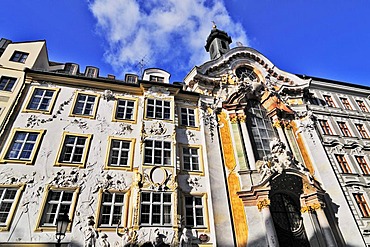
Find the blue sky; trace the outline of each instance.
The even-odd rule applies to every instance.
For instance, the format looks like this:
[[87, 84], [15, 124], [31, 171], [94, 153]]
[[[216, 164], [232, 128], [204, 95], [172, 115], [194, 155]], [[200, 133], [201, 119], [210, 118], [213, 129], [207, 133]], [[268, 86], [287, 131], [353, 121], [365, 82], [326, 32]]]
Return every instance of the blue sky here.
[[312, 0], [308, 1], [302, 0], [224, 0], [89, 0], [2, 0], [0, 20], [0, 37], [8, 38], [15, 42], [46, 39], [50, 60], [61, 62], [75, 62], [80, 64], [82, 72], [88, 64], [99, 67], [101, 76], [113, 74], [122, 79], [125, 73], [140, 73], [139, 62], [143, 59], [145, 68], [158, 67], [166, 70], [171, 73], [171, 81], [181, 81], [192, 67], [202, 64], [209, 57], [204, 48], [205, 41], [212, 27], [211, 21], [215, 21], [219, 28], [229, 33], [233, 40], [232, 48], [238, 41], [261, 52], [279, 68], [285, 71], [370, 86], [370, 1], [366, 0]]

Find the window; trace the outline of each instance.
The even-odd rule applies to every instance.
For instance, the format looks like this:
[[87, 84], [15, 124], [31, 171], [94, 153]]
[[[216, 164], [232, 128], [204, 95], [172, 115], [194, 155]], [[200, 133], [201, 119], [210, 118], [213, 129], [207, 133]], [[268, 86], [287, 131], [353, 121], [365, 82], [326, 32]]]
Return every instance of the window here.
[[351, 169], [349, 165], [346, 160], [345, 156], [343, 155], [338, 155], [340, 154], [334, 156], [336, 156], [336, 159], [339, 164], [341, 168], [343, 173], [352, 173]]
[[171, 105], [170, 101], [167, 101], [155, 99], [147, 99], [147, 104], [146, 117], [148, 118], [169, 120], [170, 119], [171, 111]]
[[365, 157], [361, 156], [355, 156], [356, 159], [358, 164], [360, 167], [363, 173], [363, 174], [368, 175], [370, 174], [370, 170], [368, 165], [365, 159]]
[[164, 82], [164, 77], [150, 75], [150, 79], [149, 80], [153, 82]]
[[369, 217], [370, 215], [370, 211], [367, 203], [363, 195], [364, 194], [358, 193], [354, 194], [353, 195], [360, 210], [363, 217]]
[[202, 196], [185, 196], [185, 225], [191, 227], [200, 227], [205, 226], [204, 213], [203, 199]]
[[261, 104], [257, 101], [249, 101], [249, 106], [247, 114], [248, 114], [247, 120], [247, 124], [250, 132], [253, 137], [252, 141], [255, 154], [257, 159], [262, 159], [266, 155], [270, 153], [270, 142], [275, 136], [275, 135], [270, 119], [266, 116], [266, 112], [264, 108], [259, 105]]
[[157, 192], [142, 192], [141, 195], [140, 221], [141, 224], [146, 225], [171, 225], [171, 212], [172, 210], [171, 193]]
[[9, 230], [11, 222], [15, 212], [23, 187], [19, 186], [7, 186], [1, 185], [0, 188], [0, 231], [5, 231]]
[[368, 109], [365, 104], [362, 100], [356, 100], [357, 103], [362, 112], [369, 112]]
[[27, 104], [25, 112], [29, 111], [33, 112], [35, 112], [33, 111], [50, 113], [52, 109], [52, 106], [56, 98], [56, 91], [60, 91], [57, 89], [38, 88], [34, 88], [30, 99]]
[[38, 222], [38, 230], [49, 227], [53, 230], [56, 226], [56, 221], [58, 217], [62, 215], [67, 214], [72, 218], [79, 190], [78, 188], [60, 188], [48, 187], [45, 197], [43, 208], [40, 212], [40, 216]]
[[67, 133], [63, 133], [63, 144], [59, 153], [58, 158], [59, 156], [57, 163], [56, 161], [56, 165], [72, 165], [76, 166], [83, 167], [86, 159], [88, 148], [90, 143], [91, 135], [76, 135]]
[[107, 165], [106, 169], [107, 168], [132, 168], [132, 167], [133, 157], [132, 159], [133, 151], [130, 151], [134, 149], [135, 139], [119, 139], [111, 137], [109, 139], [109, 155]]
[[183, 147], [182, 150], [183, 168], [184, 170], [193, 171], [200, 171], [200, 165], [199, 148], [195, 147]]
[[149, 140], [145, 140], [145, 145], [144, 162], [145, 164], [156, 165], [171, 165], [171, 142], [167, 141]]
[[352, 136], [350, 130], [348, 128], [347, 124], [344, 122], [338, 122], [338, 125], [341, 131], [343, 136], [347, 137], [351, 137]]
[[195, 109], [189, 108], [180, 108], [180, 113], [181, 125], [187, 126], [194, 127], [196, 126], [196, 122], [195, 120], [196, 118], [195, 113]]
[[116, 102], [116, 106], [114, 120], [127, 120], [132, 121], [130, 120], [135, 120], [135, 100], [119, 99]]
[[355, 124], [356, 127], [362, 138], [369, 138], [369, 136], [363, 124]]
[[16, 78], [9, 77], [3, 76], [1, 77], [0, 86], [0, 90], [5, 91], [12, 91], [14, 85], [16, 81]]
[[71, 115], [84, 116], [94, 118], [97, 107], [97, 101], [99, 97], [98, 95], [86, 94], [82, 93], [78, 93], [74, 104], [73, 110]]
[[5, 154], [2, 158], [3, 161], [10, 162], [17, 162], [21, 161], [27, 164], [31, 164], [32, 163], [38, 146], [41, 140], [42, 134], [45, 132], [42, 130], [29, 130], [15, 129], [12, 134], [11, 141], [5, 149], [6, 150]]
[[22, 63], [26, 63], [25, 62], [29, 54], [24, 52], [16, 51], [15, 51], [12, 56], [10, 60], [10, 61]]
[[332, 131], [329, 124], [327, 120], [319, 120], [320, 125], [324, 134], [329, 135], [333, 135]]
[[112, 192], [107, 191], [102, 193], [101, 198], [100, 209], [100, 213], [98, 221], [98, 226], [101, 227], [117, 227], [118, 224], [123, 223], [124, 210], [125, 204], [125, 195], [124, 193]]
[[125, 82], [128, 83], [137, 84], [138, 76], [136, 75], [126, 75], [125, 78]]
[[352, 110], [352, 108], [347, 98], [340, 98], [341, 101], [345, 109], [350, 110]]
[[325, 100], [327, 105], [330, 107], [336, 107], [336, 106], [331, 96], [327, 95], [324, 95], [324, 100]]

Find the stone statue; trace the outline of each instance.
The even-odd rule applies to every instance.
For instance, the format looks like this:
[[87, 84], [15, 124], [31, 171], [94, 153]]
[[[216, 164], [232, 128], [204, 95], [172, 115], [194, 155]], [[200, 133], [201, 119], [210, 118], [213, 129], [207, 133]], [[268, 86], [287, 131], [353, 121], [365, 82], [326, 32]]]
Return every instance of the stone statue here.
[[191, 229], [184, 228], [182, 232], [182, 234], [180, 238], [180, 247], [197, 247], [199, 243], [201, 243], [197, 235], [198, 235], [196, 231], [193, 232]]
[[89, 216], [88, 218], [86, 230], [85, 228], [84, 233], [84, 247], [97, 247], [96, 242], [96, 241], [98, 237], [98, 233], [94, 227], [95, 221], [94, 223], [94, 218], [93, 216]]

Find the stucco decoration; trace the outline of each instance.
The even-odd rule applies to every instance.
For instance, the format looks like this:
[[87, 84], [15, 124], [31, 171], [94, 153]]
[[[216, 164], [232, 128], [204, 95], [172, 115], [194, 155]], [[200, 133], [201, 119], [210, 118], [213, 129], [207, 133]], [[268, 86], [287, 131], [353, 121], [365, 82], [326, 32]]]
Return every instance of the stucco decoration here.
[[296, 114], [297, 125], [298, 127], [296, 133], [295, 133], [298, 138], [298, 134], [304, 132], [308, 133], [311, 138], [313, 137], [313, 134], [315, 130], [314, 117], [312, 111], [308, 110], [308, 111], [299, 112], [295, 112]]
[[170, 90], [169, 92], [168, 88], [160, 87], [156, 86], [152, 86], [143, 94], [145, 95], [149, 95], [154, 96], [160, 98], [168, 97], [170, 94]]
[[200, 177], [196, 176], [198, 177], [190, 177], [187, 179], [187, 183], [188, 182], [190, 187], [193, 187], [191, 188], [197, 191], [200, 188], [202, 187], [202, 183], [199, 181], [201, 180]]
[[149, 229], [141, 228], [138, 234], [138, 242], [139, 246], [151, 246], [156, 247], [154, 246], [163, 247], [175, 246], [175, 234], [174, 230], [159, 230], [158, 228], [153, 230], [154, 229]]
[[102, 234], [101, 235], [99, 239], [99, 243], [100, 247], [110, 247], [110, 244], [107, 238], [109, 237], [104, 233]]
[[130, 124], [124, 123], [120, 123], [118, 128], [119, 129], [114, 132], [115, 135], [121, 135], [119, 136], [130, 134], [133, 130], [132, 126]]
[[143, 129], [143, 135], [144, 139], [147, 137], [159, 136], [163, 136], [166, 134], [167, 130], [164, 123], [160, 121], [156, 121], [150, 124], [152, 125], [149, 126], [145, 126]]
[[65, 110], [65, 106], [69, 104], [72, 100], [74, 95], [72, 93], [72, 95], [69, 99], [65, 101], [60, 104], [57, 111], [51, 116], [47, 118], [42, 118], [43, 114], [35, 115], [30, 115], [30, 116], [27, 120], [26, 127], [29, 128], [34, 128], [35, 126], [39, 126], [42, 124], [46, 123], [51, 122], [56, 119], [59, 115], [61, 115], [64, 110]]
[[93, 216], [89, 216], [88, 218], [87, 216], [87, 221], [86, 226], [83, 232], [84, 234], [84, 247], [97, 247], [97, 239], [99, 235], [98, 231], [96, 230], [94, 226], [95, 224], [94, 218]]
[[[116, 241], [115, 243], [115, 247], [131, 247], [138, 246], [137, 243], [137, 236], [138, 238], [137, 231], [127, 228], [123, 228], [123, 232], [122, 234], [117, 226], [116, 230], [116, 234], [121, 238], [120, 241]], [[120, 225], [120, 222], [117, 224]]]
[[270, 142], [270, 146], [271, 154], [264, 156], [263, 160], [256, 163], [258, 171], [261, 175], [261, 179], [260, 184], [267, 180], [273, 175], [277, 173], [282, 174], [285, 169], [292, 169], [297, 170], [305, 174], [310, 182], [313, 183], [314, 179], [307, 168], [297, 161], [295, 159], [291, 152], [287, 150], [285, 144], [278, 139], [279, 138], [275, 138]]
[[87, 174], [88, 176], [89, 171], [86, 171], [80, 170], [76, 168], [72, 168], [71, 170], [67, 171], [63, 169], [60, 170], [53, 174], [52, 177], [51, 182], [50, 180], [49, 185], [60, 187], [80, 187], [82, 191], [86, 182]]
[[115, 98], [115, 96], [111, 90], [105, 90], [102, 95], [104, 100], [108, 101], [116, 99]]
[[105, 190], [112, 189], [118, 190], [121, 191], [127, 190], [129, 186], [128, 186], [126, 182], [126, 178], [124, 174], [119, 173], [110, 174], [109, 171], [102, 171], [100, 176], [98, 176], [96, 180], [95, 187], [92, 192], [95, 193], [99, 191], [99, 189]]
[[200, 106], [202, 114], [201, 117], [203, 120], [205, 127], [208, 127], [210, 135], [211, 141], [213, 142], [215, 134], [216, 129], [216, 122], [215, 111], [216, 107], [217, 106], [208, 104], [205, 102], [201, 102], [201, 106]]
[[200, 140], [196, 137], [196, 136], [194, 132], [190, 130], [186, 130], [185, 132], [187, 139], [189, 143], [195, 143]]
[[140, 187], [147, 188], [158, 191], [169, 190], [173, 190], [177, 188], [177, 183], [176, 176], [175, 176], [169, 172], [170, 171], [161, 167], [156, 166], [152, 168], [144, 170], [142, 175], [138, 171], [135, 177], [137, 181], [135, 184], [136, 184]]
[[77, 118], [72, 120], [71, 119], [70, 124], [67, 125], [62, 129], [65, 130], [71, 125], [76, 125], [79, 129], [83, 130], [87, 130], [89, 128], [87, 122], [87, 121], [81, 119], [77, 119]]
[[181, 235], [179, 243], [179, 247], [196, 247], [200, 245], [197, 245], [201, 243], [201, 242], [198, 237], [198, 233], [194, 228], [193, 230], [191, 229], [184, 228]]

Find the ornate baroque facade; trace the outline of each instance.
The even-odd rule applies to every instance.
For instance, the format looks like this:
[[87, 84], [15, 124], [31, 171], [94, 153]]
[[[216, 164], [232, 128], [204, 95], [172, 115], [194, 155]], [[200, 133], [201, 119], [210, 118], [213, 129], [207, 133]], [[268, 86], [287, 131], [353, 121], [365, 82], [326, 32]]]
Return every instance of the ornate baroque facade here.
[[141, 78], [131, 74], [126, 75], [125, 80], [117, 80], [112, 76], [100, 77], [98, 68], [88, 66], [82, 74], [77, 64], [69, 63], [62, 64], [49, 61], [44, 41], [17, 43], [2, 39], [0, 43], [0, 128], [0, 242], [8, 246], [54, 246], [57, 217], [66, 213], [71, 221], [65, 237], [62, 241], [63, 246], [311, 246], [370, 246], [369, 229], [370, 210], [368, 206], [369, 144], [368, 126], [370, 88], [339, 82], [290, 74], [279, 69], [260, 53], [248, 47], [240, 46], [230, 49], [231, 38], [224, 32], [214, 27], [206, 42], [206, 51], [210, 53], [210, 60], [190, 71], [182, 83], [170, 84], [170, 74], [160, 69], [147, 69]]

